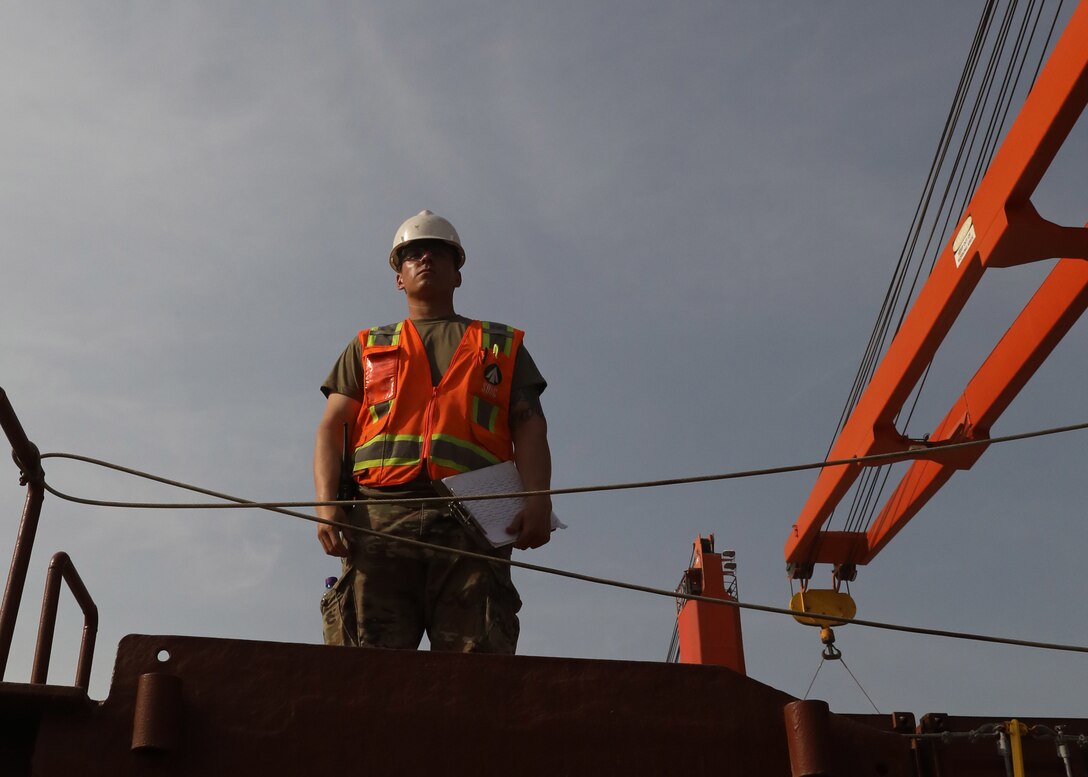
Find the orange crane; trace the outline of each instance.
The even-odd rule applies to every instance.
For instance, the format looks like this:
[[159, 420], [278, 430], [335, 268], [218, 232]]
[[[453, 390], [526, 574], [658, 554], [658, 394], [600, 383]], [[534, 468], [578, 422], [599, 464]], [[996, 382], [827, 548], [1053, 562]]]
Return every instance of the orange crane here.
[[[832, 564], [834, 584], [854, 578], [857, 565], [868, 564], [957, 470], [971, 468], [988, 446], [984, 445], [942, 452], [942, 444], [989, 440], [991, 427], [1088, 305], [1088, 228], [1059, 226], [1041, 217], [1030, 199], [1088, 102], [1088, 2], [1080, 2], [1053, 51], [929, 277], [829, 452], [828, 461], [902, 452], [902, 459], [914, 461], [867, 531], [827, 531], [823, 527], [864, 468], [878, 463], [854, 463], [824, 467], [785, 543], [787, 574], [805, 589], [817, 564]], [[912, 440], [898, 431], [895, 424], [903, 406], [986, 270], [1019, 265], [1062, 257], [944, 417], [925, 440]]]
[[[724, 665], [741, 675], [746, 674], [739, 608], [693, 599], [677, 598], [676, 658], [679, 663]], [[678, 587], [678, 593], [695, 595], [728, 601], [737, 601], [736, 561], [735, 552], [730, 550], [715, 553], [714, 536], [696, 538], [691, 562]]]
[[[790, 604], [800, 622], [823, 627], [822, 638], [834, 657], [834, 637], [829, 627], [855, 615], [855, 606], [847, 593], [839, 593], [840, 582], [854, 580], [858, 565], [868, 564], [958, 469], [969, 469], [985, 451], [992, 426], [1088, 305], [1088, 228], [1060, 226], [1043, 218], [1031, 203], [1032, 196], [1088, 102], [1088, 0], [1082, 0], [1069, 22], [922, 289], [828, 453], [827, 462], [900, 453], [882, 461], [841, 464], [823, 468], [785, 544], [786, 573], [802, 587]], [[986, 270], [1019, 265], [1062, 257], [978, 370], [945, 417], [925, 439], [913, 440], [898, 431], [895, 424], [904, 406]], [[724, 665], [745, 673], [738, 607], [679, 600], [676, 639], [680, 662]], [[865, 468], [906, 460], [914, 461], [867, 531], [830, 531], [823, 528]], [[696, 539], [693, 561], [678, 591], [735, 600], [722, 581], [721, 557], [713, 553], [713, 537]], [[831, 590], [808, 590], [816, 564], [833, 564]], [[942, 451], [942, 446], [973, 441], [981, 445]]]

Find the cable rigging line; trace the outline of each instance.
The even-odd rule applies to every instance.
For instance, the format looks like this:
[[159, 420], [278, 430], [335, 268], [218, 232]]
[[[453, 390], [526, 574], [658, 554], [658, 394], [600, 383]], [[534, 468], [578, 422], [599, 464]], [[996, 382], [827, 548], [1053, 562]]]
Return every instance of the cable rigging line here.
[[[947, 117], [913, 219], [871, 334], [853, 383], [841, 413], [826, 455], [830, 455], [834, 443], [876, 369], [879, 356], [884, 350], [891, 321], [900, 299], [903, 287], [921, 232], [935, 189], [968, 93], [982, 48], [992, 22], [995, 0], [989, 0], [981, 18]], [[856, 497], [846, 520], [845, 530], [851, 531], [859, 522]], [[873, 476], [869, 473], [864, 473], [862, 480], [856, 487], [859, 491], [872, 482]], [[917, 270], [911, 288], [911, 295], [917, 279]]]
[[[714, 474], [641, 481], [453, 497], [434, 496], [380, 500], [388, 504], [411, 505], [433, 505], [464, 501], [482, 501], [544, 495], [567, 495], [653, 488], [742, 479], [833, 467], [938, 457], [945, 452], [983, 446], [997, 445], [1088, 429], [1088, 422], [963, 442], [913, 445], [906, 449], [864, 456]], [[259, 502], [230, 497], [211, 491], [83, 455], [59, 452], [41, 454], [41, 459], [58, 458], [80, 461], [177, 487], [228, 500], [230, 504], [139, 502], [89, 499], [66, 494], [45, 483], [45, 489], [60, 499], [84, 505], [136, 509], [202, 509], [283, 508], [329, 506], [349, 506], [358, 500], [299, 500], [272, 502]]]
[[982, 16], [941, 135], [909, 230], [867, 346], [828, 450], [829, 455], [835, 438], [842, 428], [850, 412], [856, 404], [875, 367], [878, 356], [883, 349], [893, 310], [897, 307], [904, 279], [909, 266], [908, 259], [914, 253], [924, 219], [933, 195], [940, 171], [943, 166], [968, 90], [992, 17], [995, 0], [989, 0]]
[[[84, 456], [64, 453], [46, 453], [41, 458], [65, 458], [90, 463], [161, 483], [226, 500], [229, 504], [212, 505], [109, 502], [72, 497], [56, 490], [47, 481], [44, 488], [59, 498], [83, 504], [118, 507], [166, 508], [244, 508], [261, 509], [355, 533], [447, 554], [451, 554], [589, 583], [683, 600], [697, 601], [759, 612], [795, 616], [793, 610], [727, 599], [721, 599], [653, 587], [459, 549], [451, 548], [405, 537], [392, 536], [376, 531], [291, 510], [285, 506], [307, 506], [346, 503], [336, 502], [299, 502], [281, 503], [253, 501]], [[1088, 646], [1019, 639], [851, 618], [835, 617], [836, 623], [914, 634], [1021, 647], [1088, 654]], [[903, 455], [904, 451], [855, 459], [709, 476], [630, 484], [523, 492], [528, 495], [545, 493], [566, 494], [707, 481], [811, 469]], [[975, 445], [1009, 442], [1088, 428], [1088, 422], [987, 440], [936, 446], [930, 450], [947, 450]], [[452, 499], [437, 497], [409, 500], [389, 500], [400, 502], [438, 503]], [[477, 498], [510, 498], [512, 494], [495, 494]]]
[[[240, 506], [264, 509], [315, 523], [325, 524], [340, 529], [424, 549], [450, 554], [595, 584], [678, 599], [697, 601], [759, 612], [795, 616], [790, 609], [679, 592], [530, 563], [501, 558], [465, 550], [446, 547], [404, 537], [391, 536], [380, 532], [285, 509], [273, 503], [260, 503], [224, 494], [217, 495], [235, 502]], [[1010, 638], [966, 632], [912, 626], [836, 616], [837, 623], [929, 636], [935, 636], [972, 641], [1088, 654], [1088, 646], [1084, 646]], [[180, 487], [211, 494], [215, 492], [181, 483], [175, 483]], [[150, 477], [165, 483], [166, 478]]]
[[[1017, 91], [1042, 17], [1042, 5], [1032, 0], [1023, 12], [1011, 51], [1006, 57], [1007, 45], [1017, 14], [1017, 1], [1011, 1], [997, 22], [997, 2], [990, 0], [984, 8], [908, 234], [827, 454], [875, 372], [889, 337], [899, 332], [917, 290], [923, 267], [930, 273], [941, 253], [943, 238], [961, 217], [978, 183], [996, 151], [1001, 129], [1005, 128], [1014, 95]], [[853, 488], [854, 492], [844, 524], [844, 531], [866, 531], [873, 522], [892, 469], [884, 466], [861, 474]], [[903, 418], [896, 420], [901, 429], [908, 429], [931, 371], [932, 363], [925, 368]], [[1037, 78], [1062, 10], [1059, 1], [1045, 41], [1039, 50], [1031, 85]], [[971, 93], [975, 94], [962, 131], [957, 132]], [[979, 69], [991, 36], [990, 52], [979, 76]], [[945, 172], [955, 136], [959, 135], [959, 141]], [[912, 265], [914, 269], [908, 289], [903, 290]], [[944, 177], [945, 181], [938, 199], [938, 182]], [[1004, 60], [1004, 70], [998, 87], [998, 76]]]
[[837, 660], [841, 662], [844, 668], [853, 680], [873, 708], [876, 714], [880, 715], [881, 713], [867, 692], [855, 676], [846, 663], [844, 658], [840, 654]]
[[[983, 107], [987, 103], [1014, 17], [1016, 2], [1011, 3], [1004, 16], [984, 77], [984, 85], [979, 87], [979, 96], [971, 113], [944, 192], [937, 210], [936, 219], [944, 212], [944, 221], [938, 226], [935, 219], [921, 256], [929, 258], [928, 274], [935, 269], [941, 246], [934, 240], [950, 232], [954, 217], [956, 222], [962, 218], [970, 195], [976, 189], [981, 176], [989, 166], [997, 146], [997, 126], [1003, 126], [1012, 103], [1012, 96], [1024, 67], [1027, 49], [1022, 46], [1034, 1], [1024, 16], [996, 103], [992, 109], [986, 135], [976, 156], [975, 168], [969, 183], [961, 192], [968, 161], [973, 155]], [[851, 531], [866, 531], [875, 519], [877, 509], [891, 473], [891, 467], [882, 467], [874, 472], [866, 472], [870, 486], [864, 508], [852, 513]], [[903, 429], [909, 428], [933, 366], [930, 362], [914, 390], [911, 404], [900, 424]], [[912, 299], [924, 261], [919, 261], [907, 300]], [[895, 330], [899, 331], [907, 312], [905, 304]], [[1038, 15], [1030, 29], [1033, 38], [1038, 25]], [[883, 476], [875, 493], [871, 487], [883, 472]], [[953, 178], [956, 182], [951, 198], [949, 192]], [[1042, 65], [1042, 52], [1040, 52], [1037, 70]], [[1011, 77], [1015, 66], [1016, 70], [1015, 84]], [[953, 204], [945, 209], [945, 203], [951, 199]]]
[[[1022, 22], [997, 103], [993, 110], [989, 126], [969, 184], [959, 198], [959, 204], [943, 209], [948, 195], [947, 188], [938, 210], [938, 217], [941, 210], [945, 212], [944, 220], [938, 232], [936, 225], [931, 230], [923, 254], [930, 257], [927, 273], [932, 273], [940, 253], [940, 244], [931, 249], [934, 239], [950, 233], [953, 215], [958, 223], [967, 206], [969, 197], [976, 189], [983, 172], [988, 168], [997, 149], [997, 128], [1005, 126], [1012, 99], [1027, 59], [1027, 52], [1035, 35], [1041, 13], [1034, 16], [1026, 46], [1022, 46], [1034, 3], [1032, 0]], [[989, 82], [986, 87], [987, 95], [1012, 19], [1011, 11], [1015, 8], [1015, 1], [1002, 24], [1001, 46], [996, 45], [987, 73]], [[909, 410], [901, 425], [905, 430], [909, 427], [931, 371], [932, 362], [926, 368], [914, 392]], [[1042, 64], [1062, 6], [1059, 2], [1046, 42], [1040, 51], [1032, 81], [1032, 86]], [[857, 530], [867, 530], [875, 517], [875, 504], [858, 515]], [[960, 158], [970, 158], [973, 139], [965, 155], [962, 144], [953, 169], [959, 169]], [[876, 495], [876, 504], [882, 495], [891, 469], [885, 469], [883, 481]], [[959, 195], [964, 171], [960, 171], [953, 200]], [[912, 299], [919, 275], [917, 270], [907, 299]], [[900, 327], [907, 312], [905, 306], [895, 329]], [[1014, 66], [1016, 70], [1016, 79], [1010, 79]], [[974, 124], [975, 114], [973, 110], [970, 124]], [[999, 110], [1002, 118], [997, 120]]]
[[[847, 665], [841, 654], [832, 660], [840, 661], [844, 668], [877, 714], [880, 715], [880, 711], [867, 692]], [[830, 660], [825, 657], [821, 656], [820, 662], [802, 698], [806, 701], [824, 664]]]
[[802, 698], [803, 700], [807, 700], [810, 693], [821, 670], [826, 661], [822, 656], [821, 657], [816, 670]]
[[[922, 255], [929, 256], [928, 274], [932, 272], [940, 255], [940, 244], [933, 241], [949, 232], [954, 219], [956, 223], [961, 219], [983, 173], [989, 166], [998, 146], [998, 128], [1005, 128], [1013, 96], [1019, 85], [1028, 52], [1034, 39], [1042, 9], [1032, 17], [1035, 4], [1032, 0], [1024, 14], [1013, 50], [1008, 59], [1003, 81], [990, 115], [989, 125], [979, 151], [969, 185], [960, 193], [966, 169], [966, 162], [973, 154], [975, 140], [984, 112], [981, 107], [988, 102], [1014, 17], [1016, 2], [1011, 3], [1002, 22], [984, 77], [984, 86], [979, 86], [979, 96], [968, 123], [951, 175], [958, 176], [952, 206], [944, 208], [949, 193], [947, 187], [937, 212], [938, 220], [943, 209], [945, 216], [939, 232], [935, 221]], [[866, 531], [872, 523], [891, 470], [883, 467], [885, 474], [875, 499], [864, 512], [857, 515], [856, 530]], [[902, 429], [908, 429], [931, 371], [932, 363], [926, 367], [917, 386], [905, 420], [901, 422]], [[1051, 23], [1051, 28], [1046, 42], [1039, 52], [1032, 84], [1042, 65], [1060, 10], [1060, 3]], [[917, 272], [907, 299], [912, 299], [918, 278]], [[904, 305], [896, 330], [900, 327], [907, 311]], [[965, 146], [969, 134], [971, 142]], [[1027, 34], [1030, 20], [1031, 32]]]

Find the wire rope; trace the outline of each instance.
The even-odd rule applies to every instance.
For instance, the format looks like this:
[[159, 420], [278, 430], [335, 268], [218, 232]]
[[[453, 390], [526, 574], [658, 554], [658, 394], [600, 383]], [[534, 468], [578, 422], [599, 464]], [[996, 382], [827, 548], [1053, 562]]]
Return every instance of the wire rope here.
[[901, 250], [893, 276], [870, 336], [870, 340], [839, 420], [835, 435], [839, 432], [856, 403], [875, 368], [877, 358], [883, 347], [892, 313], [895, 308], [902, 289], [902, 283], [909, 266], [908, 259], [914, 252], [925, 214], [928, 210], [933, 193], [964, 104], [978, 59], [981, 54], [983, 43], [987, 36], [996, 0], [989, 0], [981, 18], [947, 117], [912, 221], [912, 226]]
[[[898, 304], [910, 266], [935, 189], [968, 93], [973, 76], [992, 22], [996, 0], [988, 0], [981, 17], [950, 108], [913, 217], [912, 224], [899, 255], [898, 260], [852, 386], [842, 411], [826, 455], [830, 455], [834, 443], [876, 369], [879, 356], [884, 350], [891, 321]], [[856, 501], [847, 516], [844, 528], [849, 531], [862, 520], [856, 509]]]
[[826, 661], [822, 656], [821, 657], [816, 670], [801, 700], [807, 700], [810, 693], [821, 670]]
[[[1008, 7], [1003, 19], [980, 86], [950, 172], [918, 261], [908, 257], [908, 264], [915, 263], [915, 270], [893, 331], [897, 333], [902, 326], [917, 288], [926, 256], [930, 257], [927, 275], [931, 273], [940, 254], [940, 244], [933, 242], [948, 233], [953, 214], [958, 222], [966, 206], [966, 194], [960, 203], [946, 208], [953, 181], [956, 187], [950, 198], [955, 203], [966, 173], [962, 163], [971, 158], [979, 121], [986, 104], [1014, 15], [1016, 3], [1012, 2]], [[879, 473], [867, 473], [868, 479], [855, 487], [856, 494], [866, 489], [864, 502], [859, 503], [856, 498], [847, 519], [847, 531], [866, 531], [874, 520], [891, 472], [891, 467], [883, 467], [883, 479]], [[932, 369], [932, 361], [926, 365], [919, 381], [913, 390], [906, 417], [898, 419], [900, 426], [905, 429], [909, 428]], [[970, 59], [972, 63], [971, 71], [961, 78], [961, 84], [970, 85], [981, 54], [985, 36], [976, 39], [978, 46], [975, 56]], [[925, 213], [916, 216], [909, 257], [914, 255], [925, 219]], [[966, 192], [974, 192], [985, 154], [978, 155], [974, 174]], [[885, 322], [881, 342], [881, 347], [886, 340], [889, 321]], [[997, 112], [995, 108], [987, 138], [991, 135]], [[962, 100], [956, 114], [956, 124], [962, 108]], [[983, 29], [988, 33], [992, 15]], [[947, 145], [941, 152], [942, 163], [947, 151]], [[1021, 38], [1028, 17], [1025, 13], [1025, 21], [1021, 29]], [[1006, 74], [1005, 87], [1009, 83]], [[943, 224], [940, 213], [944, 213]], [[951, 142], [951, 134], [946, 139]]]
[[[901, 450], [856, 457], [715, 474], [618, 483], [453, 497], [439, 495], [423, 497], [381, 500], [389, 504], [414, 505], [430, 505], [469, 501], [483, 501], [545, 495], [567, 495], [642, 489], [723, 481], [790, 473], [831, 467], [939, 457], [942, 453], [982, 446], [997, 445], [1088, 429], [1088, 422], [995, 437], [952, 443], [918, 444]], [[199, 509], [282, 508], [352, 505], [356, 500], [305, 500], [258, 502], [229, 496], [230, 504], [140, 502], [88, 499], [67, 494], [46, 483], [45, 488], [56, 497], [76, 503], [92, 506], [140, 509]], [[229, 498], [218, 493], [87, 456], [61, 452], [41, 454], [41, 459], [58, 458], [80, 461], [219, 498]]]
[[[889, 335], [899, 332], [919, 283], [923, 266], [931, 273], [940, 254], [941, 239], [962, 216], [969, 199], [996, 152], [1001, 129], [1006, 126], [1014, 95], [1018, 89], [1042, 18], [1043, 6], [1031, 0], [1021, 17], [1011, 52], [1006, 57], [1007, 44], [1018, 13], [1015, 0], [1006, 6], [980, 77], [978, 73], [997, 15], [997, 2], [987, 2], [978, 26], [910, 229], [860, 366], [836, 428], [836, 438], [878, 366], [877, 359], [884, 349]], [[892, 468], [882, 467], [864, 473], [853, 486], [854, 493], [844, 523], [844, 531], [866, 531], [873, 524]], [[927, 364], [897, 425], [908, 430], [933, 366]], [[1038, 77], [1063, 5], [1058, 3], [1046, 39], [1039, 51], [1031, 84]], [[948, 171], [941, 175], [971, 92], [976, 93]], [[940, 177], [947, 179], [930, 217]], [[911, 265], [915, 267], [909, 287], [904, 294], [904, 281]], [[894, 327], [890, 326], [894, 309], [900, 310]], [[931, 224], [923, 244], [921, 238], [927, 221]], [[997, 79], [1003, 60], [1005, 64], [1002, 78]]]
[[853, 680], [873, 708], [876, 714], [880, 715], [881, 713], [867, 692], [850, 669], [842, 655], [840, 654], [837, 659], [837, 660], [841, 662], [844, 668]]
[[[496, 557], [482, 553], [446, 547], [404, 537], [395, 537], [376, 531], [291, 510], [285, 506], [343, 504], [339, 502], [257, 502], [76, 454], [46, 453], [41, 458], [66, 458], [94, 464], [177, 487], [227, 500], [230, 504], [209, 507], [240, 507], [267, 510], [310, 522], [328, 525], [338, 529], [411, 546], [594, 584], [689, 601], [696, 601], [765, 613], [795, 616], [790, 609], [679, 592], [510, 559]], [[1021, 647], [1088, 654], [1088, 646], [1029, 640], [852, 618], [836, 618], [836, 622], [889, 631]], [[589, 491], [697, 482], [832, 466], [903, 455], [904, 451], [848, 460], [812, 464], [666, 481], [647, 481], [643, 483], [524, 492], [528, 494], [550, 493], [554, 494], [583, 493]], [[929, 450], [948, 450], [976, 445], [1009, 442], [1088, 428], [1088, 422], [981, 441], [938, 446]], [[59, 498], [84, 504], [119, 507], [137, 506], [163, 509], [171, 507], [194, 509], [202, 505], [117, 502], [112, 503], [69, 497], [45, 482], [45, 488]], [[434, 502], [451, 501], [445, 498], [396, 501]], [[480, 498], [509, 498], [511, 494], [496, 494]]]

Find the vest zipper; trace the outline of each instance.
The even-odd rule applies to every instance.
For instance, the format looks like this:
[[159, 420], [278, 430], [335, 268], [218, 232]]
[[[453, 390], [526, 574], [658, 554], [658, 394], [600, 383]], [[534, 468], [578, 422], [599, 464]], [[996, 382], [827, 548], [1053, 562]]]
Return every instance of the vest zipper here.
[[432, 394], [427, 406], [425, 413], [421, 458], [421, 464], [429, 478], [431, 475], [429, 464], [429, 455], [431, 444], [431, 435], [433, 424], [433, 419], [434, 409], [436, 402], [438, 387], [436, 386], [432, 388]]

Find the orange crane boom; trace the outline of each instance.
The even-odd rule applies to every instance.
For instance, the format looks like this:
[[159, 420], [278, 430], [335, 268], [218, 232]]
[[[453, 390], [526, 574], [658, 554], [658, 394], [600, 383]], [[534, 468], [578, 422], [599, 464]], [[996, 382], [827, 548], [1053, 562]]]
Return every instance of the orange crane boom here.
[[[837, 565], [836, 577], [849, 578], [854, 565], [868, 563], [958, 469], [969, 469], [985, 450], [985, 445], [942, 454], [939, 444], [989, 439], [989, 429], [1088, 305], [1088, 240], [1087, 228], [1059, 226], [1041, 217], [1030, 199], [1088, 102], [1088, 2], [1079, 5], [965, 211], [955, 237], [950, 240], [829, 453], [828, 461], [904, 451], [904, 459], [916, 459], [867, 531], [822, 531], [833, 511], [861, 473], [863, 464], [840, 465], [823, 469], [784, 546], [788, 575], [807, 582], [817, 562]], [[986, 269], [1013, 266], [1059, 257], [1068, 257], [1057, 264], [924, 445], [908, 439], [895, 428], [895, 420]]]

